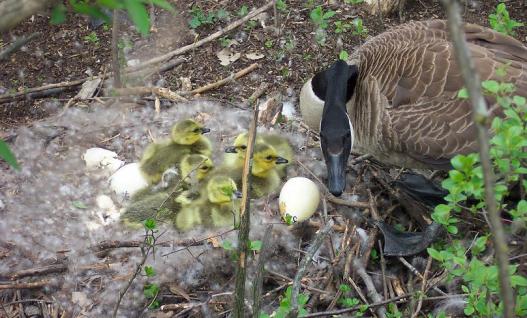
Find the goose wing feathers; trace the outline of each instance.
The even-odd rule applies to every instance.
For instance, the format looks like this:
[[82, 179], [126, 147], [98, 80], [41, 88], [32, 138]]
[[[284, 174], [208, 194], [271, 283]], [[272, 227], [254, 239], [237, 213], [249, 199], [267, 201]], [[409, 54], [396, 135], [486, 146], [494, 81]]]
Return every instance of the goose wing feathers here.
[[[440, 20], [415, 22], [400, 26], [382, 34], [365, 43], [357, 52], [362, 81], [376, 81], [375, 85], [362, 83], [362, 92], [368, 89], [369, 101], [386, 101], [379, 112], [383, 114], [376, 129], [385, 150], [404, 153], [425, 165], [440, 168], [448, 166], [450, 159], [457, 154], [477, 151], [475, 137], [476, 133], [471, 116], [471, 106], [468, 100], [457, 99], [457, 93], [464, 85], [460, 68], [456, 60], [452, 45], [448, 40], [448, 32], [446, 21]], [[465, 31], [473, 61], [481, 80], [493, 80], [512, 83], [516, 86], [516, 95], [527, 96], [527, 48], [520, 42], [512, 38], [477, 25], [465, 24]], [[485, 96], [492, 115], [499, 115], [500, 109], [492, 96]], [[373, 127], [368, 127], [362, 132], [366, 135], [373, 133]], [[495, 71], [500, 68], [505, 69], [505, 75], [501, 77]], [[371, 92], [371, 87], [378, 87], [376, 92]]]

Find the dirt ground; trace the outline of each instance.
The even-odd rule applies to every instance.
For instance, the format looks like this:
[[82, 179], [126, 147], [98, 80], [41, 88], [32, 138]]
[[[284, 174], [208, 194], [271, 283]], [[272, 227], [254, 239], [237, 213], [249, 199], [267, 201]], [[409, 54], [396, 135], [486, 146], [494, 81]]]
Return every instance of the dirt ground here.
[[[324, 1], [324, 8], [334, 10], [338, 13], [330, 20], [351, 22], [356, 17], [361, 17], [368, 34], [364, 37], [354, 36], [349, 32], [337, 34], [331, 21], [324, 45], [315, 42], [315, 28], [309, 17], [310, 2], [323, 5], [322, 1], [299, 1], [287, 1], [287, 10], [279, 12], [276, 21], [272, 10], [268, 10], [266, 19], [245, 25], [232, 31], [221, 39], [209, 43], [182, 56], [185, 62], [165, 72], [153, 74], [147, 78], [125, 80], [125, 84], [164, 87], [177, 92], [190, 83], [192, 89], [220, 80], [256, 62], [261, 67], [236, 81], [202, 94], [205, 99], [237, 105], [245, 101], [264, 82], [269, 84], [266, 95], [279, 93], [295, 105], [300, 88], [307, 78], [336, 59], [343, 49], [350, 53], [365, 40], [405, 21], [445, 18], [445, 13], [439, 1], [421, 0], [408, 0], [404, 8], [402, 20], [396, 12], [381, 17], [369, 14], [362, 5], [346, 4], [342, 1]], [[36, 37], [5, 61], [0, 61], [0, 96], [48, 84], [74, 80], [111, 71], [111, 29], [102, 25], [93, 29], [88, 18], [70, 14], [63, 25], [51, 25], [47, 14], [38, 14], [1, 36], [0, 51], [18, 37], [40, 32]], [[243, 4], [250, 10], [262, 6], [264, 1], [172, 1], [177, 9], [177, 15], [173, 16], [157, 9], [150, 12], [154, 22], [150, 38], [142, 38], [130, 26], [129, 20], [122, 20], [122, 40], [126, 63], [131, 66], [138, 61], [163, 54], [203, 38], [236, 20]], [[73, 87], [55, 95], [0, 104], [0, 138], [11, 138], [17, 128], [35, 125], [61, 111], [63, 106], [78, 92], [78, 87]], [[317, 297], [312, 297], [308, 305], [313, 311], [340, 308], [333, 300], [342, 293], [328, 283], [332, 277], [340, 277], [344, 274], [339, 271], [347, 260], [343, 257], [331, 255], [338, 264], [323, 265], [324, 254], [304, 285], [317, 286], [309, 289]], [[187, 290], [190, 296], [177, 285], [163, 286], [163, 304], [208, 302], [213, 312], [209, 316], [228, 316], [230, 299], [221, 295], [213, 301], [208, 290], [212, 284], [200, 276], [197, 290]], [[290, 278], [279, 277], [285, 272], [292, 278], [297, 268], [300, 253], [289, 263], [271, 273], [264, 281], [268, 298], [266, 310], [279, 307], [278, 297], [289, 284]], [[489, 26], [488, 17], [495, 9], [498, 2], [489, 0], [467, 0], [463, 14], [464, 21]], [[225, 19], [193, 30], [188, 25], [192, 6], [198, 6], [206, 12], [223, 9], [230, 13]], [[392, 275], [400, 277], [405, 286], [390, 285], [388, 294], [394, 296], [405, 295], [406, 285], [412, 284], [409, 269], [395, 266]], [[223, 284], [232, 285], [232, 263], [224, 256], [220, 263], [203, 265], [215, 269]], [[510, 0], [505, 3], [512, 18], [527, 24], [527, 8], [524, 0]], [[189, 317], [208, 315], [198, 305], [150, 314], [154, 317], [172, 317], [178, 312]], [[351, 173], [369, 187], [382, 171], [363, 165]], [[232, 51], [242, 53], [239, 59], [226, 66], [221, 65], [216, 55], [230, 42]], [[24, 292], [23, 296], [15, 295], [9, 300], [45, 296], [45, 302], [51, 305], [54, 288], [37, 293]], [[367, 273], [380, 276], [382, 262], [376, 253]], [[278, 245], [275, 255], [286, 255], [306, 246], [288, 246]], [[380, 198], [378, 202], [380, 211], [397, 210], [392, 200]], [[404, 223], [409, 231], [415, 229], [415, 223], [390, 216], [390, 223]], [[435, 307], [451, 305], [439, 302], [423, 304], [423, 312], [431, 313]], [[417, 257], [411, 264], [423, 272], [426, 265], [426, 257]], [[527, 27], [517, 28], [517, 38], [527, 45]], [[98, 293], [103, 287], [97, 287], [98, 277], [83, 282]], [[9, 245], [0, 245], [0, 262], [11, 253]], [[467, 231], [471, 231], [484, 222], [480, 219], [474, 219], [472, 224], [467, 225]], [[332, 242], [334, 246], [345, 246], [349, 233], [344, 233], [342, 241]], [[153, 109], [154, 103], [150, 97], [140, 101]], [[84, 312], [74, 311], [79, 316], [90, 316], [90, 310]], [[363, 199], [368, 197], [365, 190], [357, 189]], [[247, 53], [262, 55], [257, 59], [248, 58]], [[309, 241], [313, 232], [300, 234]], [[107, 100], [101, 89], [99, 102]], [[125, 278], [116, 276], [111, 279], [122, 282]], [[26, 317], [42, 317], [37, 315], [31, 316], [24, 308]], [[6, 294], [0, 294], [0, 300], [7, 300]], [[4, 163], [0, 163], [0, 169], [8, 170]], [[274, 27], [276, 22], [279, 28], [278, 36]], [[441, 273], [432, 279], [441, 279]], [[0, 318], [5, 313], [0, 309]], [[0, 191], [4, 184], [0, 181]], [[368, 311], [366, 315], [375, 315]]]

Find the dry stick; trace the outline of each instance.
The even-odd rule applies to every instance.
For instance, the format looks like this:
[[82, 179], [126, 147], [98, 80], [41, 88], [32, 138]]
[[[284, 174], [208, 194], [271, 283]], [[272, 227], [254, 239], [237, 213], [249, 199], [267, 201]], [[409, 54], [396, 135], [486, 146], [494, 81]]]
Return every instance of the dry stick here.
[[258, 121], [258, 117], [259, 107], [257, 102], [254, 106], [253, 118], [250, 125], [248, 140], [242, 175], [242, 200], [240, 210], [240, 227], [238, 235], [238, 261], [235, 280], [235, 293], [233, 311], [233, 316], [236, 318], [243, 318], [245, 310], [244, 306], [247, 256], [249, 249], [250, 212], [250, 189], [249, 189], [251, 178], [252, 159]]
[[[369, 233], [368, 238], [366, 249], [362, 257], [362, 261], [364, 266], [368, 266], [367, 265], [369, 261], [371, 252], [376, 242], [379, 231], [378, 227], [375, 226]], [[382, 221], [378, 213], [376, 206], [376, 202], [370, 190], [368, 188], [368, 192], [370, 204], [370, 211], [372, 218], [376, 221]]]
[[16, 40], [16, 41], [0, 52], [0, 60], [8, 58], [10, 54], [17, 50], [23, 46], [37, 36], [41, 34], [40, 32], [36, 32], [34, 33], [33, 33], [28, 36], [24, 36]]
[[386, 264], [383, 251], [383, 250], [380, 239], [378, 242], [380, 256], [381, 264], [381, 269], [383, 281], [383, 291], [384, 299], [387, 299], [388, 297], [387, 283], [386, 276]]
[[119, 96], [128, 95], [150, 95], [150, 94], [154, 95], [159, 96], [166, 99], [177, 102], [184, 101], [188, 101], [187, 99], [172, 91], [168, 88], [158, 87], [127, 87], [123, 88], [118, 88], [114, 89], [114, 93]]
[[273, 226], [272, 224], [267, 226], [263, 237], [261, 249], [258, 259], [256, 274], [254, 279], [253, 296], [253, 317], [256, 318], [260, 317], [261, 300], [264, 272], [265, 263], [267, 259], [270, 250], [269, 247], [269, 242], [271, 237], [271, 233]]
[[477, 127], [479, 148], [481, 163], [483, 171], [488, 216], [492, 226], [491, 231], [496, 254], [500, 286], [500, 293], [502, 297], [504, 305], [504, 318], [510, 318], [514, 317], [514, 298], [513, 291], [510, 284], [508, 273], [509, 266], [508, 255], [508, 249], [503, 228], [498, 211], [494, 192], [495, 178], [489, 155], [489, 142], [490, 138], [487, 126], [489, 119], [487, 106], [481, 91], [481, 85], [479, 77], [469, 53], [462, 26], [462, 20], [459, 11], [459, 3], [455, 0], [442, 0], [447, 12], [448, 20], [448, 25], [455, 52], [471, 102], [473, 111], [473, 120]]
[[48, 280], [41, 280], [43, 281], [31, 282], [22, 283], [4, 284], [0, 284], [0, 290], [13, 289], [30, 289], [41, 288], [46, 286], [51, 282]]
[[333, 220], [329, 220], [326, 224], [324, 228], [317, 233], [312, 243], [303, 259], [295, 276], [293, 283], [291, 295], [291, 310], [287, 317], [296, 317], [298, 314], [298, 297], [300, 290], [301, 280], [304, 274], [314, 255], [318, 250], [324, 241], [324, 239], [329, 232], [332, 228], [333, 224]]
[[262, 96], [269, 86], [270, 85], [266, 82], [262, 82], [260, 85], [253, 93], [242, 105], [243, 108], [246, 108], [253, 104], [258, 98]]
[[9, 276], [11, 280], [16, 280], [24, 277], [40, 275], [44, 275], [52, 273], [58, 273], [66, 271], [68, 269], [67, 265], [62, 263], [57, 263], [59, 264], [54, 264], [46, 266], [37, 267], [29, 269], [19, 271]]
[[[374, 303], [378, 303], [382, 302], [382, 297], [378, 293], [375, 288], [374, 284], [371, 277], [367, 274], [364, 266], [361, 260], [355, 259], [353, 262], [353, 267], [357, 274], [360, 276], [366, 287], [368, 296]], [[376, 311], [378, 316], [382, 318], [382, 317], [386, 317], [386, 308], [383, 306], [379, 306]]]
[[421, 309], [424, 296], [426, 287], [428, 273], [429, 273], [432, 262], [432, 260], [431, 256], [429, 256], [427, 262], [427, 263], [424, 274], [423, 273], [423, 278], [420, 291], [418, 303], [415, 311], [413, 315], [412, 314], [412, 318], [417, 318], [419, 313]]
[[259, 14], [263, 12], [272, 7], [274, 1], [269, 1], [263, 6], [249, 13], [244, 17], [236, 21], [224, 28], [210, 35], [203, 39], [192, 44], [188, 45], [167, 53], [163, 55], [153, 58], [144, 62], [139, 65], [127, 69], [127, 71], [136, 71], [144, 68], [153, 64], [159, 63], [169, 59], [175, 56], [183, 54], [200, 46], [204, 44], [212, 41], [220, 37], [234, 29], [242, 25], [247, 21]]
[[120, 67], [119, 52], [118, 40], [119, 38], [119, 28], [120, 24], [119, 17], [120, 9], [114, 9], [113, 12], [112, 41], [111, 39], [112, 51], [112, 67], [114, 76], [114, 80], [113, 85], [116, 89], [122, 87]]
[[259, 63], [254, 63], [249, 66], [231, 75], [216, 82], [208, 84], [204, 86], [195, 89], [189, 92], [185, 92], [184, 96], [185, 95], [192, 94], [196, 95], [224, 85], [230, 82], [246, 75], [254, 70], [259, 67]]
[[[405, 266], [415, 275], [419, 278], [424, 281], [425, 280], [423, 275], [412, 265], [402, 257], [398, 257], [399, 261]], [[442, 295], [446, 295], [446, 293], [444, 292], [436, 286], [431, 287], [437, 292], [441, 294]]]

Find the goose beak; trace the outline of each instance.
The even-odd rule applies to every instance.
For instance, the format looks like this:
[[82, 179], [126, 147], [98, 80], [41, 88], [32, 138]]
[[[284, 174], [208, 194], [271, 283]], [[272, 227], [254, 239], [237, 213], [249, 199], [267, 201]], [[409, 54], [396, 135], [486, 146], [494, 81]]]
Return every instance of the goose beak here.
[[200, 133], [204, 134], [209, 132], [212, 130], [209, 128], [205, 128], [205, 127], [201, 129], [202, 132]]
[[346, 186], [346, 175], [345, 170], [347, 158], [342, 152], [338, 154], [328, 154], [326, 158], [326, 162], [328, 174], [328, 186], [329, 192], [335, 196], [340, 196], [343, 192]]
[[278, 164], [284, 164], [288, 163], [288, 160], [282, 157], [277, 157], [275, 163]]
[[224, 151], [226, 153], [237, 153], [236, 147], [232, 146], [228, 146], [230, 147], [226, 147]]

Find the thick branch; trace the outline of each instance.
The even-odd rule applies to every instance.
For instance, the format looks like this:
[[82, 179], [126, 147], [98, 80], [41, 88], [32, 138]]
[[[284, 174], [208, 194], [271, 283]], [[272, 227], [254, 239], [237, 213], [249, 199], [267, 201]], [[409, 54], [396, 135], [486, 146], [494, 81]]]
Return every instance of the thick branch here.
[[503, 317], [508, 318], [514, 317], [514, 298], [508, 275], [509, 262], [508, 261], [508, 249], [506, 243], [504, 231], [501, 222], [494, 192], [495, 178], [489, 154], [489, 142], [490, 138], [487, 124], [489, 121], [489, 117], [486, 103], [483, 97], [480, 86], [480, 80], [470, 56], [469, 51], [464, 35], [459, 7], [457, 0], [442, 0], [447, 12], [448, 18], [448, 25], [455, 52], [470, 98], [473, 110], [473, 117], [477, 128], [480, 151], [480, 159], [483, 170], [485, 187], [485, 194], [488, 214], [491, 225], [492, 236], [495, 247], [498, 269], [499, 267], [499, 278], [501, 294], [504, 304], [504, 308]]

